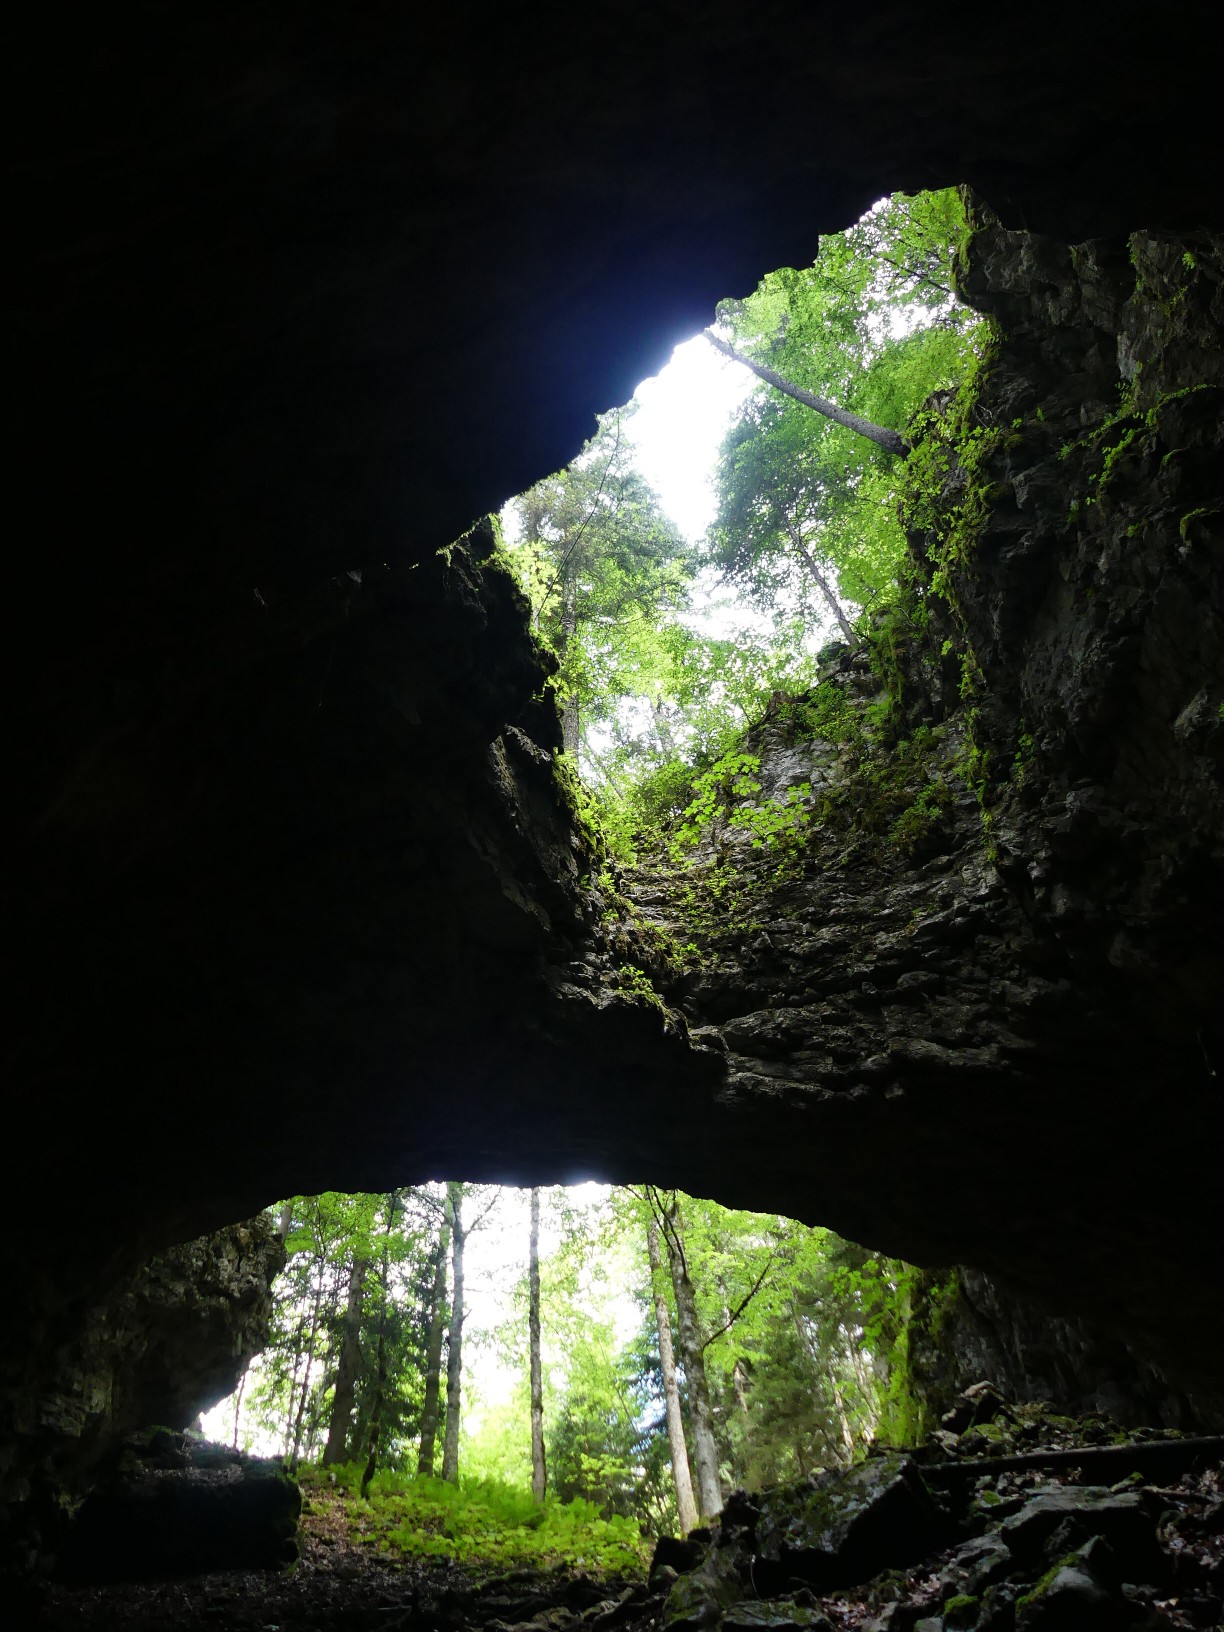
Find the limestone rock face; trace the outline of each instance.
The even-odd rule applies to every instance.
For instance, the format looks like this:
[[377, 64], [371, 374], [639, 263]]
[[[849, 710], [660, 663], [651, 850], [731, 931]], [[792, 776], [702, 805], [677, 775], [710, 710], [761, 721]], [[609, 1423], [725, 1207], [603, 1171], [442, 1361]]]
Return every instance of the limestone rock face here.
[[1013, 1287], [962, 1265], [954, 1270], [928, 1272], [915, 1299], [909, 1351], [916, 1392], [925, 1404], [931, 1426], [944, 1413], [959, 1390], [989, 1378], [1010, 1398], [1026, 1402], [1053, 1401], [1072, 1413], [1104, 1413], [1117, 1421], [1187, 1431], [1221, 1424], [1221, 1412], [1209, 1402], [1195, 1400], [1165, 1370], [1127, 1343], [1117, 1327], [1073, 1314], [1054, 1313], [1047, 1303], [1018, 1294]]
[[87, 1581], [122, 1581], [248, 1568], [274, 1568], [295, 1562], [299, 1554], [295, 1535], [303, 1498], [296, 1481], [284, 1473], [279, 1460], [261, 1459], [159, 1429], [126, 1444], [114, 1474], [90, 1494], [73, 1521], [59, 1569], [66, 1578]]
[[6, 1453], [3, 1492], [27, 1545], [41, 1537], [53, 1545], [61, 1521], [99, 1473], [112, 1469], [121, 1446], [134, 1431], [156, 1424], [179, 1430], [233, 1390], [246, 1364], [267, 1342], [272, 1312], [271, 1280], [284, 1263], [284, 1248], [271, 1218], [262, 1215], [200, 1239], [169, 1248], [114, 1285], [106, 1298], [76, 1313], [68, 1332], [32, 1333], [24, 1376], [13, 1378], [2, 1399]]
[[[668, 988], [694, 1022], [716, 1026], [728, 1053], [718, 1115], [773, 1142], [772, 1202], [921, 1263], [966, 1261], [1071, 1315], [1104, 1322], [1219, 1395], [1214, 1258], [1220, 1247], [1216, 1165], [1223, 1132], [1218, 995], [1224, 988], [1224, 666], [1220, 646], [1224, 366], [1202, 337], [1221, 322], [1220, 241], [1139, 233], [1127, 243], [1070, 246], [989, 225], [973, 238], [963, 274], [967, 296], [997, 318], [1001, 334], [972, 422], [991, 447], [982, 470], [984, 524], [945, 568], [976, 665], [963, 701], [940, 645], [951, 629], [932, 600], [929, 628], [894, 648], [905, 727], [930, 739], [913, 768], [909, 816], [861, 841], [872, 812], [816, 830], [802, 865], [786, 869], [732, 825], [707, 842], [733, 855], [746, 886], [739, 910], [705, 908], [706, 963]], [[817, 805], [838, 787], [851, 813], [875, 797], [843, 747], [804, 739], [780, 713], [754, 734], [765, 789], [810, 782]], [[696, 922], [682, 881], [645, 878], [637, 886], [641, 907], [687, 936]], [[825, 680], [861, 712], [883, 689], [865, 654], [842, 653]], [[944, 515], [963, 504], [965, 472], [948, 470]], [[915, 824], [924, 783], [939, 792], [932, 815]], [[914, 549], [934, 566], [939, 539], [919, 533]], [[879, 744], [874, 764], [906, 765], [900, 751]]]
[[[463, 4], [423, 17], [387, 0], [308, 15], [220, 3], [198, 14], [112, 8], [65, 31], [54, 13], [32, 15], [15, 59], [21, 265], [16, 302], [13, 611], [6, 918], [14, 951], [5, 1080], [25, 1119], [11, 1202], [23, 1225], [0, 1380], [20, 1400], [87, 1344], [88, 1314], [151, 1254], [230, 1223], [285, 1193], [405, 1182], [437, 1172], [508, 1181], [647, 1177], [828, 1223], [917, 1259], [970, 1262], [1094, 1311], [1207, 1371], [1224, 1351], [1213, 1301], [1219, 1038], [1218, 465], [1210, 397], [1167, 393], [1217, 377], [1219, 283], [1203, 228], [1221, 225], [1214, 58], [1193, 35], [1131, 7], [1107, 23], [1053, 4], [1011, 15], [782, 8], [640, 6], [551, 25]], [[587, 847], [555, 777], [556, 726], [520, 603], [481, 535], [438, 556], [475, 518], [571, 457], [604, 409], [768, 267], [796, 263], [886, 190], [969, 180], [1002, 215], [969, 260], [968, 287], [1008, 334], [991, 423], [1022, 422], [963, 603], [986, 678], [978, 732], [1010, 764], [1020, 721], [1036, 746], [1030, 791], [998, 798], [992, 860], [968, 802], [919, 865], [881, 870], [827, 853], [824, 890], [786, 903], [687, 1004], [692, 1028], [616, 978], [640, 954], [608, 933]], [[1124, 379], [1147, 420], [1123, 448], [1082, 439]], [[71, 1207], [46, 1208], [44, 1152]]]

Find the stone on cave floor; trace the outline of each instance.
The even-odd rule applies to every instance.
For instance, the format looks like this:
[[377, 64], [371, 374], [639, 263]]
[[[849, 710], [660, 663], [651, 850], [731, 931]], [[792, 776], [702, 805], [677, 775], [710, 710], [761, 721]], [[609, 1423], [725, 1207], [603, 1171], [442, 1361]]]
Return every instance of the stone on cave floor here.
[[986, 1423], [991, 1423], [1001, 1416], [1010, 1421], [1013, 1415], [1007, 1403], [995, 1385], [989, 1382], [980, 1382], [965, 1389], [947, 1412], [941, 1417], [941, 1428], [955, 1436]]
[[[398, 1610], [412, 1632], [481, 1628], [500, 1632], [782, 1632], [789, 1627], [813, 1632], [1059, 1632], [1189, 1632], [1220, 1625], [1221, 1466], [1203, 1455], [1175, 1489], [1076, 1487], [1039, 1468], [1001, 1469], [935, 1497], [924, 1484], [940, 1472], [890, 1451], [856, 1467], [752, 1494], [734, 1492], [715, 1526], [657, 1546], [649, 1585], [551, 1569], [522, 1569], [481, 1581], [454, 1566], [370, 1556], [343, 1541], [349, 1516], [342, 1492], [318, 1486], [303, 1528], [303, 1558], [297, 1570], [135, 1584], [51, 1590], [48, 1632], [83, 1623], [127, 1632], [135, 1626], [216, 1625], [218, 1592], [244, 1595], [244, 1619], [221, 1622], [257, 1632], [267, 1625], [386, 1626]], [[804, 1583], [793, 1563], [798, 1542], [862, 1547], [863, 1515], [875, 1507], [897, 1519], [896, 1483], [921, 1498], [909, 1515], [936, 1521], [929, 1543], [907, 1568], [892, 1566], [832, 1589]], [[222, 1472], [236, 1460], [231, 1452], [162, 1430], [144, 1437], [142, 1462], [163, 1477], [184, 1479], [189, 1471]], [[1074, 1422], [1007, 1403], [1063, 1452]], [[1092, 1416], [1080, 1425], [1087, 1451], [1101, 1436], [1102, 1419]], [[988, 1487], [1000, 1500], [980, 1499]]]
[[759, 1602], [740, 1604], [727, 1611], [722, 1618], [722, 1632], [776, 1632], [789, 1627], [803, 1628], [805, 1632], [833, 1632], [832, 1624], [823, 1612], [787, 1601], [763, 1600]]
[[273, 1568], [294, 1563], [298, 1557], [297, 1528], [302, 1496], [296, 1482], [283, 1473], [279, 1461], [251, 1457], [213, 1444], [197, 1444], [188, 1436], [159, 1429], [128, 1442], [112, 1477], [95, 1488], [77, 1515], [69, 1533], [61, 1568], [66, 1578], [85, 1581], [132, 1580], [243, 1568]]
[[1158, 1580], [1166, 1570], [1155, 1535], [1155, 1519], [1150, 1500], [1138, 1491], [1113, 1493], [1102, 1488], [1065, 1486], [1036, 1495], [1016, 1514], [1002, 1521], [1002, 1540], [1020, 1563], [1033, 1563], [1055, 1543], [1063, 1557], [1095, 1536], [1126, 1561], [1131, 1579]]
[[755, 1527], [758, 1582], [761, 1561], [780, 1582], [797, 1578], [817, 1588], [850, 1585], [866, 1581], [882, 1570], [909, 1565], [938, 1543], [944, 1531], [944, 1520], [910, 1458], [898, 1453], [886, 1453], [847, 1471], [826, 1472], [785, 1490], [769, 1493]]
[[[1216, 1582], [1221, 1469], [1210, 1458], [1213, 1447], [1201, 1447], [1179, 1490], [1148, 1487], [1137, 1473], [1117, 1488], [1065, 1484], [1048, 1468], [999, 1469], [978, 1478], [975, 1491], [958, 1484], [935, 1497], [924, 1478], [945, 1471], [893, 1453], [870, 1457], [860, 1467], [749, 1495], [738, 1491], [729, 1498], [718, 1525], [699, 1546], [666, 1544], [656, 1554], [684, 1564], [701, 1551], [699, 1567], [670, 1585], [663, 1626], [707, 1632], [752, 1632], [755, 1628], [808, 1625], [808, 1613], [874, 1632], [1009, 1632], [1109, 1628], [1133, 1632], [1217, 1626], [1221, 1618]], [[1077, 1448], [1088, 1455], [1117, 1428], [1096, 1413], [1081, 1421], [1000, 1398], [1001, 1412], [1026, 1428], [1026, 1439], [1050, 1442], [1056, 1456]], [[918, 1528], [933, 1519], [928, 1541], [908, 1567], [881, 1565], [850, 1572], [849, 1558], [864, 1566], [864, 1512], [874, 1512], [876, 1545], [903, 1548], [917, 1539], [902, 1521], [888, 1543], [880, 1518], [903, 1519], [897, 1488], [920, 1499], [908, 1511]], [[820, 1557], [821, 1584], [803, 1574], [804, 1552]], [[656, 1591], [675, 1566], [659, 1562]], [[1067, 1463], [1065, 1477], [1074, 1481], [1083, 1471]], [[1166, 1617], [1161, 1602], [1182, 1606]]]
[[1073, 1559], [1058, 1567], [1031, 1592], [1016, 1601], [1016, 1632], [1118, 1632], [1146, 1625], [1154, 1628], [1168, 1624], [1161, 1619], [1155, 1620], [1106, 1587], [1083, 1561]]

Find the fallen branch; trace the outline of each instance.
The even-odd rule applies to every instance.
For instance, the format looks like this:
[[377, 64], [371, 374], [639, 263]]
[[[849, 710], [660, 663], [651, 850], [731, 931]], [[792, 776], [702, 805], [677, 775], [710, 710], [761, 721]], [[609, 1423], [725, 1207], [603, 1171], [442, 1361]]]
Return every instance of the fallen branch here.
[[963, 1478], [969, 1479], [998, 1473], [1034, 1469], [1080, 1468], [1120, 1478], [1130, 1473], [1173, 1475], [1186, 1470], [1199, 1460], [1224, 1462], [1224, 1436], [1206, 1436], [1175, 1440], [1134, 1442], [1127, 1444], [1027, 1453], [991, 1458], [974, 1458], [918, 1465], [923, 1478], [936, 1483]]
[[911, 451], [909, 443], [896, 431], [879, 425], [793, 383], [768, 366], [738, 351], [709, 328], [703, 335], [721, 354], [747, 368], [763, 381], [803, 405], [866, 438], [898, 457], [905, 458]]

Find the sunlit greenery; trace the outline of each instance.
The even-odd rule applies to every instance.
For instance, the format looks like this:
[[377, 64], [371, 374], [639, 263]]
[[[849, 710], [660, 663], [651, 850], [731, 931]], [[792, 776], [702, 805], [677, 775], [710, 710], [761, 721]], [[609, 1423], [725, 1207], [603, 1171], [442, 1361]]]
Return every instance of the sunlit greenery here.
[[[241, 1399], [237, 1440], [288, 1452], [296, 1439], [302, 1469], [351, 1493], [349, 1514], [357, 1532], [405, 1553], [498, 1561], [588, 1556], [604, 1569], [629, 1569], [650, 1535], [677, 1529], [676, 1499], [664, 1421], [658, 1333], [647, 1260], [645, 1191], [616, 1189], [579, 1202], [563, 1189], [542, 1195], [551, 1246], [541, 1265], [548, 1497], [542, 1515], [531, 1499], [527, 1386], [526, 1241], [518, 1192], [471, 1194], [469, 1211], [491, 1201], [484, 1225], [510, 1272], [499, 1322], [465, 1334], [478, 1359], [469, 1380], [458, 1484], [417, 1477], [428, 1287], [432, 1274], [439, 1192], [429, 1187], [385, 1197], [326, 1195], [288, 1203], [290, 1259], [280, 1282], [277, 1330]], [[875, 1436], [905, 1438], [912, 1417], [905, 1351], [910, 1269], [781, 1217], [733, 1211], [688, 1197], [671, 1197], [683, 1212], [687, 1263], [696, 1294], [723, 1486], [755, 1486], [853, 1460]], [[363, 1366], [341, 1463], [315, 1472], [329, 1428], [348, 1278], [356, 1260], [372, 1265], [361, 1327]], [[390, 1316], [399, 1335], [384, 1380], [391, 1402], [367, 1504], [358, 1495], [367, 1455], [379, 1336]], [[513, 1381], [492, 1405], [481, 1399], [482, 1381], [495, 1374]], [[522, 1237], [506, 1256], [503, 1238], [508, 1228]]]
[[[509, 507], [506, 557], [532, 600], [538, 632], [561, 656], [557, 687], [571, 753], [576, 751], [614, 853], [629, 860], [684, 818], [694, 777], [739, 748], [738, 738], [778, 692], [799, 693], [815, 681], [820, 647], [830, 639], [863, 639], [904, 587], [905, 538], [899, 512], [907, 461], [759, 381], [726, 436], [716, 468], [717, 516], [706, 538], [686, 540], [670, 525], [650, 487], [633, 471], [632, 409], [610, 414], [575, 465], [543, 481]], [[953, 263], [968, 229], [962, 197], [950, 191], [884, 199], [850, 230], [824, 238], [812, 266], [771, 272], [748, 298], [721, 303], [716, 329], [741, 355], [768, 366], [785, 379], [902, 436], [931, 395], [964, 379], [983, 344], [980, 323], [953, 293]]]
[[459, 1488], [440, 1480], [389, 1472], [377, 1475], [364, 1499], [357, 1494], [359, 1469], [350, 1465], [329, 1476], [310, 1469], [302, 1477], [307, 1488], [336, 1485], [350, 1494], [345, 1508], [353, 1539], [379, 1553], [418, 1559], [447, 1560], [491, 1570], [549, 1566], [562, 1563], [611, 1575], [642, 1575], [649, 1552], [638, 1525], [631, 1518], [603, 1517], [595, 1504], [586, 1500], [534, 1502], [529, 1487], [492, 1479], [468, 1480]]

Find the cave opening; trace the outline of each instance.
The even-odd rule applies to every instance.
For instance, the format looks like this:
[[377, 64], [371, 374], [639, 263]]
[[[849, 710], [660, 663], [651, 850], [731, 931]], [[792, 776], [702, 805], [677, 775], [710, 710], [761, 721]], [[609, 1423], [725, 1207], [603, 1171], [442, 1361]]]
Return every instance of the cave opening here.
[[[972, 1378], [1187, 1431], [1220, 1422], [1221, 863], [1219, 120], [1200, 18], [1039, 8], [1025, 16], [732, 8], [645, 7], [539, 30], [462, 5], [421, 18], [375, 0], [358, 13], [151, 15], [29, 19], [16, 143], [22, 207], [14, 467], [25, 531], [12, 568], [20, 659], [10, 739], [11, 1094], [13, 1211], [20, 1224], [0, 1384], [3, 1562], [25, 1580], [61, 1556], [67, 1515], [142, 1448], [172, 1483], [193, 1407], [250, 1345], [276, 1245], [258, 1211], [272, 1196], [449, 1174], [547, 1184], [564, 1170], [658, 1181], [837, 1229], [913, 1264], [962, 1266], [942, 1327], [955, 1432], [1047, 1432], [1021, 1413], [980, 1423], [955, 1390]], [[653, 784], [654, 815], [685, 854], [645, 877], [643, 821], [565, 775], [563, 725], [492, 528], [436, 555], [473, 518], [574, 453], [596, 404], [616, 401], [764, 265], [796, 265], [885, 191], [969, 179], [986, 206], [958, 255], [957, 284], [998, 333], [989, 368], [914, 439], [930, 480], [906, 532], [924, 579], [877, 634], [897, 718], [869, 718], [880, 671], [829, 651], [800, 710], [766, 704], [754, 736]], [[937, 1589], [909, 1579], [896, 1621], [1216, 1624], [1222, 1609], [1206, 1532], [1219, 1487], [1133, 1455], [1101, 1477], [1145, 1479], [1106, 1520], [1085, 1496], [1052, 1555], [1023, 1469], [982, 1474], [1021, 1524], [1004, 1531], [961, 1502], [991, 1557], [941, 1563]], [[737, 1510], [757, 1538], [719, 1551], [783, 1624], [855, 1624], [892, 1609], [825, 1597], [827, 1561], [795, 1588], [771, 1539], [795, 1517]], [[673, 1552], [670, 1614], [702, 1626], [727, 1619], [713, 1558]], [[662, 769], [655, 709], [640, 705], [590, 745]], [[195, 1597], [189, 1615], [235, 1625], [292, 1622], [292, 1606]], [[154, 1625], [165, 1604], [64, 1602], [65, 1621]], [[1128, 1516], [1172, 1491], [1181, 1566]], [[577, 1588], [558, 1624], [637, 1614]], [[300, 1579], [326, 1598], [339, 1577], [317, 1537]], [[439, 1616], [421, 1577], [421, 1628], [480, 1617], [469, 1598]], [[379, 1592], [416, 1624], [388, 1574], [358, 1607], [377, 1625]], [[1109, 1548], [1150, 1565], [1150, 1581], [1116, 1580]], [[835, 1548], [860, 1586], [880, 1555]]]
[[697, 1523], [693, 1468], [702, 1471], [701, 1512], [712, 1519], [732, 1489], [753, 1489], [856, 1462], [871, 1443], [916, 1444], [928, 1426], [933, 1402], [914, 1319], [918, 1304], [948, 1298], [951, 1283], [785, 1218], [733, 1211], [651, 1186], [584, 1185], [530, 1190], [451, 1183], [397, 1188], [385, 1194], [296, 1197], [269, 1210], [288, 1259], [273, 1283], [270, 1342], [200, 1422], [207, 1437], [246, 1452], [278, 1457], [296, 1474], [348, 1483], [363, 1496], [439, 1477], [458, 1487], [499, 1486], [523, 1496], [546, 1489], [562, 1504], [586, 1503], [605, 1519], [620, 1515], [646, 1537], [683, 1532]]

